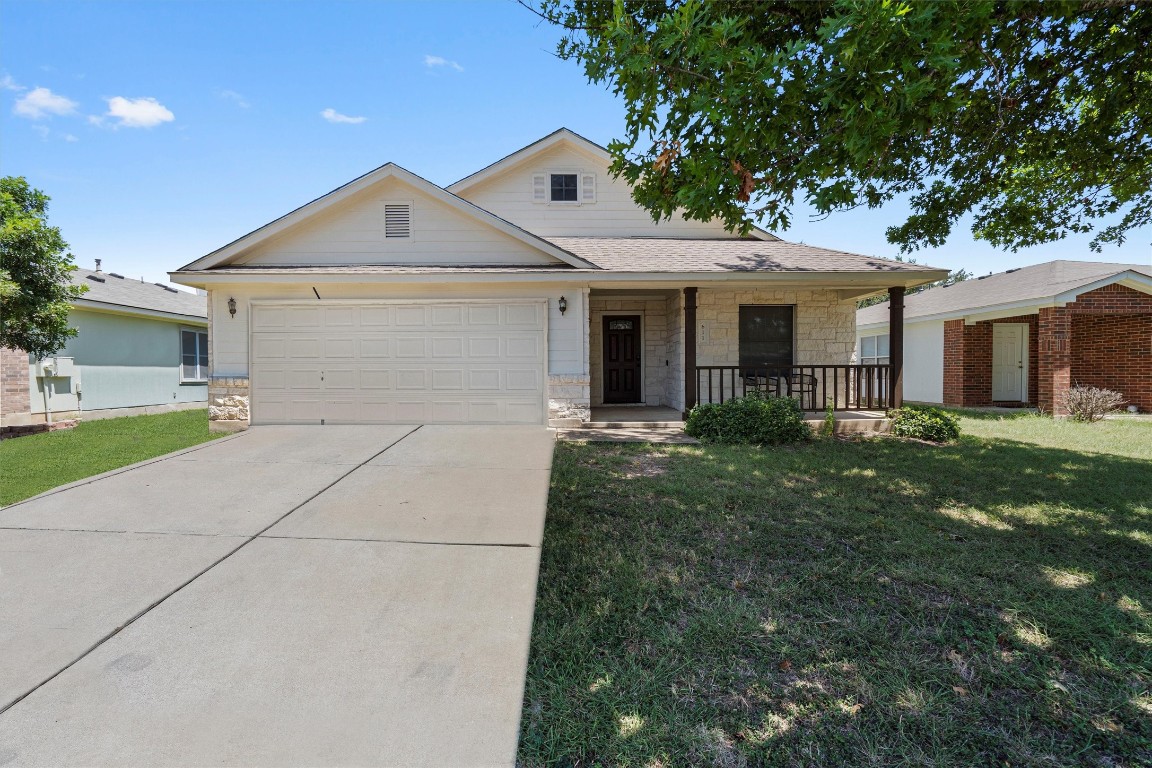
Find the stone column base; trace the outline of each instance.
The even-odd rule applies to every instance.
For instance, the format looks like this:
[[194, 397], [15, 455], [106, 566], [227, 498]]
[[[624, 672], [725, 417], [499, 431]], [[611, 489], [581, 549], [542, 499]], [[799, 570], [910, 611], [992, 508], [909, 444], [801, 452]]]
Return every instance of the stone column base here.
[[212, 377], [208, 383], [209, 426], [210, 432], [235, 432], [247, 429], [249, 425], [249, 397], [250, 385], [248, 377]]
[[590, 420], [590, 377], [582, 374], [549, 374], [548, 379], [549, 417], [549, 427], [578, 427]]

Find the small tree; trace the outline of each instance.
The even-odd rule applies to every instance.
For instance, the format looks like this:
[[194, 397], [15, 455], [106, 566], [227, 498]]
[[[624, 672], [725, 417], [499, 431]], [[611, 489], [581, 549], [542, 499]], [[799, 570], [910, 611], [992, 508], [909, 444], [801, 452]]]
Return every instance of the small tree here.
[[39, 358], [53, 354], [77, 333], [67, 322], [72, 302], [88, 289], [83, 286], [72, 286], [70, 277], [75, 264], [58, 229], [47, 224], [47, 204], [50, 198], [41, 191], [32, 189], [23, 177], [5, 177], [0, 180], [0, 346], [24, 350]]

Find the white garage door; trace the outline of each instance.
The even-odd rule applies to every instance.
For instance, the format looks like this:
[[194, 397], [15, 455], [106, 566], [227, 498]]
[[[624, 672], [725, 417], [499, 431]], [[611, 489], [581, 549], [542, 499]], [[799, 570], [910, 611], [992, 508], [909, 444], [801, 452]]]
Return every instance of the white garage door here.
[[520, 423], [543, 424], [545, 420], [545, 301], [493, 302], [461, 302], [294, 304], [253, 304], [251, 334], [251, 411], [254, 424], [313, 423]]

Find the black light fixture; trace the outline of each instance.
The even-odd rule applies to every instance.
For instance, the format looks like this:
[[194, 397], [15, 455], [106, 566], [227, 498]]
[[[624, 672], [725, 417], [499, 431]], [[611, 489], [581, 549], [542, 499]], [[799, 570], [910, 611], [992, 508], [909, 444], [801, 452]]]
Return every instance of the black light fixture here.
[[568, 307], [568, 303], [565, 297], [561, 296], [558, 301], [558, 307], [563, 317]]
[[227, 302], [228, 309], [231, 316], [234, 317], [237, 311], [236, 301], [234, 297], [230, 297]]

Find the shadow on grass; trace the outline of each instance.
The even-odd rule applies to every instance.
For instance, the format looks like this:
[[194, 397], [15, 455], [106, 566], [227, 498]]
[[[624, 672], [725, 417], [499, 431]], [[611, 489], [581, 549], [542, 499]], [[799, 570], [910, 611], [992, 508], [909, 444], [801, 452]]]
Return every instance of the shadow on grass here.
[[904, 765], [1145, 765], [1152, 761], [1152, 470], [1147, 462], [1010, 441], [967, 438], [944, 448], [886, 439], [852, 443], [823, 441], [795, 448], [562, 445], [556, 454], [521, 738], [524, 765]]

